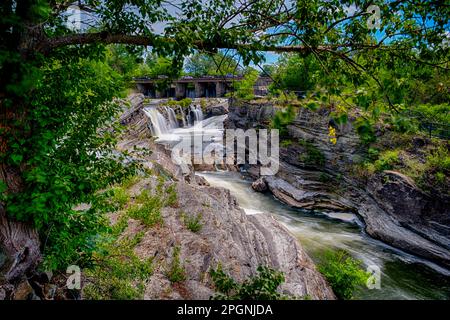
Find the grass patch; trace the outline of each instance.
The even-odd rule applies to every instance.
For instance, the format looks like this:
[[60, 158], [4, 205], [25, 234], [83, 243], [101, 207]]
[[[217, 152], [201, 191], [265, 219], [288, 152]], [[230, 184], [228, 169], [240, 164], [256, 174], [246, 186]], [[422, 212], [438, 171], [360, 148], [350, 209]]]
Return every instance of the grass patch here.
[[433, 151], [428, 156], [426, 160], [426, 170], [439, 172], [444, 173], [450, 173], [450, 158], [448, 150], [444, 146], [440, 146]]
[[450, 195], [450, 191], [448, 187], [449, 183], [450, 169], [450, 158], [448, 150], [445, 146], [440, 146], [435, 149], [427, 156], [425, 164], [423, 166], [423, 170], [422, 174], [418, 180], [418, 184], [424, 189], [431, 191], [435, 191], [442, 194]]
[[173, 251], [172, 260], [166, 273], [167, 278], [173, 283], [181, 282], [185, 280], [186, 280], [186, 272], [184, 267], [180, 260], [180, 250], [181, 250], [179, 246], [175, 246]]
[[140, 177], [136, 175], [134, 175], [124, 180], [121, 185], [122, 185], [123, 188], [128, 189], [132, 187], [134, 185], [139, 181]]
[[282, 145], [280, 146], [286, 148], [292, 145], [293, 141], [289, 139], [285, 139], [283, 140], [282, 140], [280, 145]]
[[288, 132], [287, 130], [287, 126], [291, 124], [295, 119], [297, 114], [296, 110], [292, 105], [288, 105], [285, 109], [277, 111], [275, 113], [271, 121], [270, 127], [273, 129], [278, 129], [280, 137], [282, 137], [287, 136]]
[[386, 170], [391, 170], [395, 167], [394, 166], [400, 163], [399, 156], [399, 150], [387, 150], [379, 154], [379, 158], [374, 163], [375, 168], [378, 172]]
[[196, 215], [187, 215], [187, 214], [183, 212], [181, 216], [184, 223], [187, 229], [195, 233], [199, 232], [201, 229], [203, 225], [202, 224], [202, 214], [200, 213]]

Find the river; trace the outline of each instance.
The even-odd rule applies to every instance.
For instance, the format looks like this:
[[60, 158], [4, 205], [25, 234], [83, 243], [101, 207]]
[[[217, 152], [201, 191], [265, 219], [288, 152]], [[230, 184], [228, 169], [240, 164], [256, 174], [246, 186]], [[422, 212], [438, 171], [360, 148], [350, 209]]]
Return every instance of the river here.
[[285, 226], [299, 241], [313, 260], [318, 260], [323, 252], [328, 249], [345, 249], [354, 257], [363, 261], [365, 266], [372, 265], [378, 266], [381, 271], [381, 278], [380, 289], [364, 289], [357, 293], [355, 298], [360, 299], [450, 299], [450, 279], [435, 271], [432, 267], [440, 268], [427, 262], [393, 248], [368, 236], [363, 230], [362, 225], [358, 218], [352, 214], [343, 214], [327, 215], [319, 213], [313, 213], [292, 208], [275, 199], [272, 195], [255, 192], [251, 187], [251, 182], [243, 174], [235, 172], [203, 172], [198, 174], [204, 177], [211, 185], [226, 188], [236, 197], [241, 207], [249, 214], [271, 214]]

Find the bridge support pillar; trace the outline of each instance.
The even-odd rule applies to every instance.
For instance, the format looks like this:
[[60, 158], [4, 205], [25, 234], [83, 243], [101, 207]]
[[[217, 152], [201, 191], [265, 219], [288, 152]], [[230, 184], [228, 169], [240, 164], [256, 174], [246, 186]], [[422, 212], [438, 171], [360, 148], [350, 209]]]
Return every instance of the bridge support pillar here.
[[144, 85], [142, 84], [137, 83], [137, 88], [139, 92], [145, 95], [146, 93], [146, 89]]
[[223, 97], [225, 94], [225, 83], [221, 82], [216, 82], [216, 97]]
[[176, 83], [175, 92], [175, 96], [177, 99], [181, 99], [186, 97], [186, 84], [182, 83]]
[[195, 96], [196, 98], [200, 98], [205, 96], [205, 86], [204, 84], [199, 82], [195, 82], [194, 84], [195, 86]]

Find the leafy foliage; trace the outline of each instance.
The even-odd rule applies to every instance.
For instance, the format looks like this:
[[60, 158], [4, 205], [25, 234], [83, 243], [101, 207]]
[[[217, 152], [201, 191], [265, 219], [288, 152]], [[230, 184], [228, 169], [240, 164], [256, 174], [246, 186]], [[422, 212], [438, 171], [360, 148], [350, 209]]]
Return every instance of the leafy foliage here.
[[421, 175], [419, 179], [419, 183], [423, 188], [428, 189], [433, 189], [433, 192], [440, 192], [445, 195], [450, 195], [450, 192], [448, 188], [450, 180], [450, 154], [448, 148], [443, 146], [439, 146], [428, 155]]
[[210, 275], [215, 285], [218, 292], [212, 299], [221, 300], [277, 300], [286, 298], [277, 291], [279, 286], [285, 281], [283, 273], [270, 268], [266, 266], [259, 266], [257, 270], [257, 275], [250, 278], [242, 283], [237, 283], [223, 271], [221, 265], [219, 264], [216, 270], [210, 268]]
[[320, 79], [324, 72], [314, 56], [303, 57], [299, 55], [292, 55], [284, 54], [278, 62], [278, 67], [273, 77], [274, 81], [270, 90], [280, 89], [278, 90], [301, 91], [309, 91], [315, 88], [318, 84]]
[[372, 121], [368, 120], [370, 119], [359, 118], [355, 123], [355, 127], [360, 139], [364, 144], [368, 144], [375, 141], [376, 139]]
[[378, 160], [376, 160], [374, 164], [377, 171], [389, 170], [393, 169], [394, 165], [399, 163], [399, 151], [397, 150], [386, 150], [380, 154]]
[[[121, 108], [113, 99], [123, 87], [120, 78], [107, 64], [89, 59], [73, 59], [69, 57], [68, 60], [49, 60], [40, 70], [40, 76], [29, 102], [33, 107], [29, 111], [25, 120], [33, 124], [32, 136], [22, 130], [18, 133], [8, 135], [9, 153], [1, 155], [2, 162], [11, 166], [22, 168], [22, 179], [26, 183], [22, 192], [5, 195], [5, 206], [8, 213], [19, 220], [32, 221], [42, 235], [45, 244], [44, 249], [47, 267], [52, 268], [65, 267], [71, 263], [83, 263], [89, 261], [89, 255], [95, 242], [95, 236], [104, 226], [101, 213], [105, 205], [103, 196], [96, 192], [134, 172], [134, 167], [127, 167], [121, 162], [125, 155], [116, 155], [111, 152], [115, 145], [115, 135], [120, 132], [120, 127], [113, 120]], [[79, 211], [72, 210], [79, 203], [91, 203], [90, 209]]]
[[133, 250], [135, 246], [140, 240], [141, 234], [138, 234], [132, 239], [125, 238], [117, 242], [112, 241], [104, 243], [101, 247], [95, 254], [96, 263], [94, 267], [85, 270], [88, 282], [83, 289], [84, 298], [95, 300], [129, 300], [142, 299], [145, 287], [145, 282], [151, 275], [153, 271], [153, 266], [152, 259], [141, 259], [137, 257]]
[[126, 190], [119, 186], [115, 186], [117, 187], [112, 188], [112, 196], [110, 200], [112, 205], [114, 209], [118, 210], [123, 209], [128, 202], [129, 202], [130, 198]]
[[352, 299], [356, 290], [366, 284], [370, 274], [361, 268], [361, 262], [352, 258], [345, 250], [339, 250], [335, 251], [328, 251], [323, 255], [322, 260], [318, 267], [319, 271], [323, 274], [331, 286], [337, 297], [341, 299]]

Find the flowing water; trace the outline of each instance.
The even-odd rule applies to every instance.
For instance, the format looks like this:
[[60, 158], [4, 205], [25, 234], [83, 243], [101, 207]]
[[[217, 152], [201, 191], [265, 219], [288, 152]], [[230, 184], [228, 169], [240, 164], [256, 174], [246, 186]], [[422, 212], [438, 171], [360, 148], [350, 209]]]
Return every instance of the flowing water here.
[[[446, 271], [433, 264], [403, 252], [371, 238], [364, 232], [362, 224], [358, 218], [352, 214], [333, 213], [329, 214], [313, 213], [292, 208], [276, 200], [272, 195], [254, 192], [251, 186], [251, 182], [243, 174], [234, 172], [204, 172], [198, 174], [203, 176], [211, 185], [226, 188], [237, 198], [238, 202], [247, 214], [271, 214], [283, 224], [298, 240], [312, 258], [317, 261], [325, 250], [334, 249], [344, 249], [351, 253], [353, 257], [361, 260], [365, 266], [377, 266], [381, 271], [381, 289], [364, 289], [357, 293], [356, 298], [363, 299], [450, 299], [450, 277]], [[197, 122], [193, 127], [170, 129], [167, 120], [163, 122], [157, 112], [147, 110], [146, 114], [151, 120], [154, 128], [154, 135], [158, 136], [158, 141], [169, 146], [187, 136], [203, 135], [209, 137], [203, 140], [210, 141], [220, 140], [223, 132], [223, 122], [227, 116], [214, 117]], [[204, 117], [197, 113], [194, 117], [200, 120]], [[446, 277], [441, 273], [447, 273]]]

